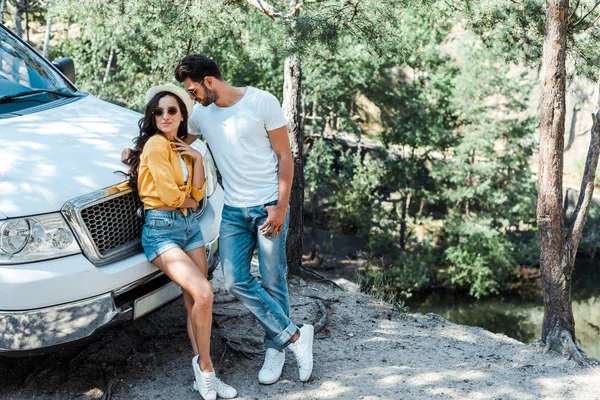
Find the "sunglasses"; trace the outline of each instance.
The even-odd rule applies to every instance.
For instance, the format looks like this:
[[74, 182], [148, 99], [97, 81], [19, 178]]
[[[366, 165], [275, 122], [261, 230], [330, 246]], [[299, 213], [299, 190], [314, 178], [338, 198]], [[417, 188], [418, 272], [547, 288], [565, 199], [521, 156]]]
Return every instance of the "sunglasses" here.
[[[175, 107], [169, 107], [166, 111], [168, 115], [173, 116], [175, 116], [179, 111], [179, 109]], [[163, 116], [165, 111], [164, 110], [160, 108], [156, 108], [153, 112], [153, 115], [156, 117], [161, 117]]]
[[205, 78], [202, 78], [200, 82], [198, 84], [194, 89], [186, 89], [186, 92], [192, 96], [197, 97], [197, 96], [196, 92], [200, 85], [202, 85]]

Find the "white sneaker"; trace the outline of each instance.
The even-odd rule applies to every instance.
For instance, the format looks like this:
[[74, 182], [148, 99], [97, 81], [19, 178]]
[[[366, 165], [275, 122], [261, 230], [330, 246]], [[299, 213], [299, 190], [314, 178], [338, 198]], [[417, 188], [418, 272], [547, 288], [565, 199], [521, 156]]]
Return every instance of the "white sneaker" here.
[[268, 385], [276, 382], [280, 377], [282, 373], [283, 366], [285, 362], [285, 351], [279, 351], [275, 349], [271, 348], [267, 348], [264, 362], [262, 367], [258, 375], [259, 383]]
[[192, 363], [195, 377], [195, 381], [197, 389], [201, 395], [204, 400], [215, 400], [217, 396], [216, 387], [216, 377], [214, 371], [210, 372], [202, 372], [198, 363], [198, 354], [193, 358]]
[[299, 379], [303, 382], [308, 381], [311, 375], [313, 367], [313, 350], [314, 328], [311, 324], [305, 324], [299, 329], [300, 333], [300, 337], [296, 341], [288, 346], [293, 352], [295, 356], [299, 369]]
[[[227, 399], [231, 399], [236, 397], [238, 393], [236, 389], [231, 386], [226, 384], [217, 377], [215, 376], [216, 387], [217, 397]], [[194, 382], [193, 385], [194, 390], [198, 391], [198, 386], [196, 382]]]

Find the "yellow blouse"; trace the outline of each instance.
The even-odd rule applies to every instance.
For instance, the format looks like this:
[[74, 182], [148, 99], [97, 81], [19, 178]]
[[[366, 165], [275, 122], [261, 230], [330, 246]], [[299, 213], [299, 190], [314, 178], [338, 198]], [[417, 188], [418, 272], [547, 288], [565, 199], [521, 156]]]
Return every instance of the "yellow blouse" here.
[[147, 141], [140, 157], [137, 186], [140, 199], [144, 205], [144, 209], [154, 209], [164, 206], [179, 208], [186, 216], [186, 208], [180, 208], [187, 196], [199, 202], [203, 198], [206, 188], [206, 180], [201, 189], [192, 186], [193, 174], [193, 160], [190, 156], [182, 155], [183, 159], [189, 171], [189, 175], [186, 184], [183, 183], [183, 172], [178, 153], [172, 147], [168, 139], [163, 134], [156, 134]]

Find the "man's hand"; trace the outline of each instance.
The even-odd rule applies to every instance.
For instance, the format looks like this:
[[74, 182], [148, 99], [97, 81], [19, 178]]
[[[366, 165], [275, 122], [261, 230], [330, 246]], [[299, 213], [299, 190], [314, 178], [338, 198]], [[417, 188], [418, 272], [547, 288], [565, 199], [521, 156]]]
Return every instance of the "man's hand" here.
[[129, 165], [128, 159], [132, 151], [132, 149], [130, 148], [126, 148], [122, 150], [121, 156], [121, 160], [124, 164]]
[[283, 228], [285, 221], [286, 216], [287, 206], [282, 206], [278, 205], [266, 206], [265, 209], [268, 215], [266, 220], [264, 224], [259, 228], [262, 232], [265, 237], [272, 238], [280, 234]]

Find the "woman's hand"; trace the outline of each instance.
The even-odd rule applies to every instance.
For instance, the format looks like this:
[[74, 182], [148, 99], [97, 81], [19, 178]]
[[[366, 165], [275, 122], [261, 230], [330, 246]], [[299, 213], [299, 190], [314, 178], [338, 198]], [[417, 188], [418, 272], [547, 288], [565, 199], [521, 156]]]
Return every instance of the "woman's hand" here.
[[196, 161], [202, 161], [202, 157], [201, 153], [177, 137], [175, 137], [175, 142], [173, 142], [175, 146], [175, 150], [181, 155], [187, 155], [191, 157]]

